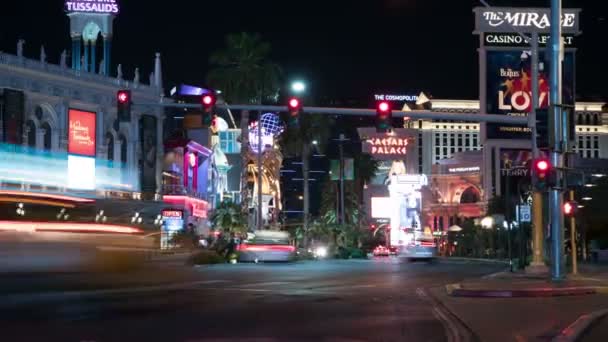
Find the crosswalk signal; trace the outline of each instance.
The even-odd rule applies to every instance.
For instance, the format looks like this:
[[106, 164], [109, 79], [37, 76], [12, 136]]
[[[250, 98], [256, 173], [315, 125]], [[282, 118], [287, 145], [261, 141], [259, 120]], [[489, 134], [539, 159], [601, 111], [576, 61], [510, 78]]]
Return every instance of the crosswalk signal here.
[[563, 204], [563, 212], [564, 216], [568, 217], [572, 217], [575, 216], [578, 210], [578, 203], [575, 201], [568, 201]]
[[132, 105], [131, 96], [131, 90], [119, 90], [117, 93], [117, 117], [120, 122], [130, 122], [131, 118], [131, 103]]
[[300, 99], [296, 97], [290, 97], [288, 100], [287, 104], [288, 108], [288, 125], [291, 127], [298, 127], [299, 123], [299, 118], [302, 107], [302, 104]]
[[376, 103], [376, 128], [377, 132], [383, 133], [388, 132], [392, 129], [392, 110], [389, 102], [385, 101], [381, 101]]
[[213, 110], [217, 99], [215, 95], [208, 93], [209, 94], [204, 94], [201, 99], [202, 107], [203, 105], [203, 110], [202, 119], [203, 125], [208, 127], [211, 126], [213, 118]]

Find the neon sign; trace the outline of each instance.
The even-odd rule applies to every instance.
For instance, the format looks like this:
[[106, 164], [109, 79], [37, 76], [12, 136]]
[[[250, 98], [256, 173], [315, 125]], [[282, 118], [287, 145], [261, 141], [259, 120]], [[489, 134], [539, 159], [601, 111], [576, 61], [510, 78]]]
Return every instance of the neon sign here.
[[118, 14], [119, 10], [118, 4], [116, 0], [87, 0], [71, 1], [69, 0], [65, 2], [67, 12], [82, 12], [87, 13], [110, 14]]
[[388, 155], [405, 155], [407, 151], [408, 142], [409, 138], [388, 137], [386, 138], [372, 138], [367, 141], [370, 145], [370, 149], [371, 154]]

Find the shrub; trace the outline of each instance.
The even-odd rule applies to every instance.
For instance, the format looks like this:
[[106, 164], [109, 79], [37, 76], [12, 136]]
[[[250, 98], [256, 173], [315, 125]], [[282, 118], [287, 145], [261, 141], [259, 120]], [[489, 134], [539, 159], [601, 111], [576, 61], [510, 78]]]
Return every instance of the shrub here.
[[210, 264], [215, 264], [227, 262], [225, 258], [216, 252], [211, 250], [204, 250], [193, 254], [188, 258], [188, 263], [193, 265]]
[[367, 257], [367, 255], [364, 250], [357, 248], [350, 248], [349, 251], [349, 257], [353, 259], [366, 259]]

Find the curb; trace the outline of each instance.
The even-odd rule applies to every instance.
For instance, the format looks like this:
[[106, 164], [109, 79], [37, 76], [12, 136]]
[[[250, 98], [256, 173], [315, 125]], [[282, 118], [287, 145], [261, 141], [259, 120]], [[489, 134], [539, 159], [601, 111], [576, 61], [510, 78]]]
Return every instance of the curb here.
[[577, 287], [555, 288], [535, 288], [516, 290], [500, 290], [478, 289], [463, 289], [460, 283], [455, 284], [449, 284], [445, 286], [447, 294], [454, 297], [490, 298], [503, 298], [526, 297], [546, 297], [569, 296], [574, 296], [587, 295], [599, 293], [604, 293], [608, 292], [608, 287]]
[[505, 260], [487, 259], [479, 258], [475, 258], [455, 257], [438, 257], [439, 260], [444, 261], [448, 261], [477, 262], [492, 263], [509, 265], [509, 260]]
[[573, 342], [579, 340], [583, 335], [592, 325], [608, 315], [608, 309], [604, 309], [580, 316], [576, 321], [561, 331], [557, 336], [552, 339], [552, 342]]

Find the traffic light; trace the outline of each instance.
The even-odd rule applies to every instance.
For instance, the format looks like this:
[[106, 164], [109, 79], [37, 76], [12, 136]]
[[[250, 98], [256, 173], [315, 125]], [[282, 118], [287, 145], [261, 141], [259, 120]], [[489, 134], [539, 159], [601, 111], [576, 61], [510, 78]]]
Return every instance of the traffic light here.
[[383, 132], [381, 133], [389, 132], [392, 128], [392, 110], [389, 102], [385, 101], [380, 101], [376, 103], [376, 128], [377, 132]]
[[536, 137], [537, 147], [542, 149], [549, 148], [549, 120], [548, 122], [549, 116], [548, 109], [536, 109]]
[[117, 93], [117, 117], [120, 122], [130, 122], [131, 118], [131, 90], [119, 90]]
[[297, 127], [299, 124], [299, 118], [302, 107], [302, 104], [300, 99], [296, 97], [290, 97], [287, 104], [288, 106], [288, 125], [291, 127]]
[[213, 111], [216, 101], [217, 100], [215, 95], [210, 93], [206, 93], [208, 94], [203, 94], [201, 101], [203, 108], [202, 121], [203, 125], [208, 127], [211, 126], [213, 117]]
[[540, 158], [533, 161], [532, 176], [533, 184], [537, 190], [541, 191], [546, 190], [553, 187], [557, 185], [556, 171], [550, 161], [546, 158]]
[[575, 216], [578, 210], [578, 203], [575, 201], [568, 201], [563, 204], [563, 212], [564, 216], [568, 217], [572, 217]]

